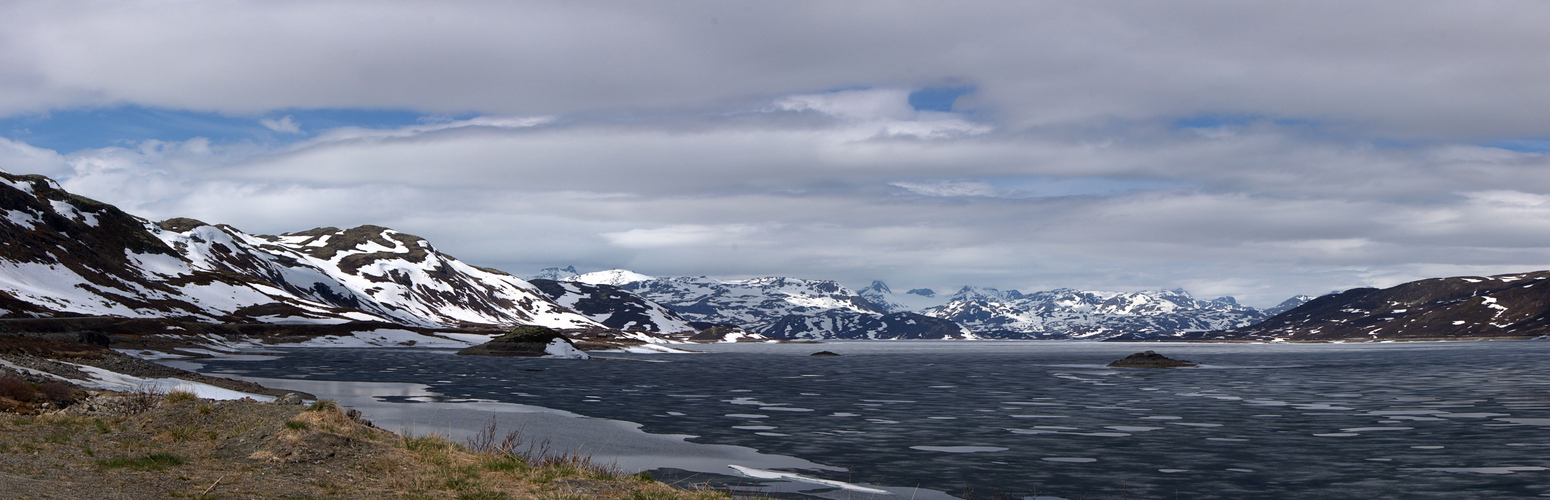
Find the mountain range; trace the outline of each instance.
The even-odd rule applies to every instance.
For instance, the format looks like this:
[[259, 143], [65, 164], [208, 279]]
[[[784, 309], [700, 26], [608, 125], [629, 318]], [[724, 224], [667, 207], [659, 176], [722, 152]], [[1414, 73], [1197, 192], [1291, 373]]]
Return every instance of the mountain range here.
[[[734, 324], [773, 339], [999, 338], [1004, 339], [1063, 339], [1102, 340], [1124, 335], [1141, 339], [1190, 331], [1220, 330], [1250, 325], [1274, 314], [1238, 304], [1230, 296], [1208, 301], [1195, 299], [1183, 290], [1118, 293], [1062, 289], [1025, 294], [1016, 290], [966, 287], [946, 296], [923, 288], [896, 295], [886, 283], [877, 280], [856, 292], [834, 281], [768, 277], [740, 280], [721, 280], [705, 277], [654, 277], [620, 269], [578, 274], [574, 267], [545, 269], [532, 279], [614, 286], [661, 304], [694, 321]], [[1305, 296], [1290, 299], [1278, 307], [1286, 310], [1310, 299]]]
[[547, 269], [528, 279], [463, 263], [421, 238], [383, 227], [321, 228], [272, 236], [249, 234], [231, 226], [180, 218], [151, 222], [97, 201], [70, 194], [50, 178], [0, 173], [0, 319], [93, 316], [172, 319], [198, 323], [324, 325], [370, 321], [426, 329], [478, 328], [541, 325], [569, 332], [653, 342], [678, 340], [959, 339], [1204, 340], [1300, 341], [1532, 337], [1542, 335], [1550, 318], [1550, 290], [1536, 286], [1548, 273], [1428, 279], [1382, 290], [1361, 288], [1319, 297], [1299, 296], [1266, 310], [1243, 306], [1230, 297], [1200, 300], [1183, 290], [1107, 292], [1063, 288], [1029, 293], [967, 286], [949, 294], [921, 288], [897, 294], [881, 280], [855, 291], [835, 281], [773, 276], [732, 281], [701, 277], [655, 277], [620, 269], [579, 274], [574, 267]]

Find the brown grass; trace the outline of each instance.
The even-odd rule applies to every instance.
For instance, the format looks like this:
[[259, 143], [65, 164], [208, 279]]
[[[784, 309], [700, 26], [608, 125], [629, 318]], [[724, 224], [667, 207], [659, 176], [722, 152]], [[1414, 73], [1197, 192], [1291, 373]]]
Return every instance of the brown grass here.
[[650, 480], [649, 475], [631, 475], [578, 453], [556, 453], [543, 440], [529, 440], [519, 432], [501, 433], [492, 425], [480, 438], [457, 444], [440, 435], [399, 435], [369, 425], [354, 412], [329, 401], [306, 408], [259, 403], [176, 398], [144, 390], [129, 397], [154, 397], [155, 403], [137, 413], [112, 418], [50, 415], [32, 417], [0, 413], [0, 471], [5, 471], [6, 495], [31, 498], [176, 498], [499, 499], [618, 499], [703, 500], [731, 498], [723, 492], [682, 490]]

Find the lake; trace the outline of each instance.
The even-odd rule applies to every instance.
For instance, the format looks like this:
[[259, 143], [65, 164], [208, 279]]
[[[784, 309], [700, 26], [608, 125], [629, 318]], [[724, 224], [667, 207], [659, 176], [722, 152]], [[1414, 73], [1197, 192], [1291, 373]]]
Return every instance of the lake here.
[[[378, 422], [465, 437], [496, 418], [503, 429], [522, 429], [528, 437], [549, 436], [554, 449], [576, 448], [668, 480], [819, 498], [1252, 498], [1524, 498], [1550, 494], [1550, 341], [1275, 345], [1221, 344], [1135, 344], [1017, 341], [876, 341], [805, 344], [722, 344], [690, 346], [703, 354], [599, 354], [591, 361], [456, 356], [446, 349], [274, 349], [268, 356], [196, 361], [204, 373], [233, 375], [308, 391], [361, 408]], [[1104, 368], [1105, 363], [1144, 349], [1203, 364], [1196, 368], [1153, 370]], [[798, 474], [798, 481], [753, 481], [729, 465], [754, 475]], [[842, 354], [836, 357], [809, 356], [820, 349]]]

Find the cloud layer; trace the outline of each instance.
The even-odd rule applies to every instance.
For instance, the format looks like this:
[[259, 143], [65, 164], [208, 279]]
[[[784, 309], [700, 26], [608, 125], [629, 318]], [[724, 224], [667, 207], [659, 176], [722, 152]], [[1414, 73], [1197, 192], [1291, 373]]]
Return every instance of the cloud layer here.
[[[863, 284], [876, 277], [902, 288], [980, 285], [1030, 290], [1063, 286], [1118, 290], [1183, 287], [1202, 296], [1235, 295], [1252, 305], [1270, 305], [1291, 295], [1443, 275], [1515, 271], [1550, 267], [1550, 178], [1541, 142], [1550, 135], [1550, 69], [1542, 52], [1550, 37], [1534, 20], [1550, 17], [1550, 7], [1534, 2], [1460, 6], [1444, 2], [1258, 4], [1201, 2], [1159, 4], [1039, 2], [968, 6], [931, 3], [488, 3], [227, 2], [219, 5], [174, 3], [12, 4], [1, 6], [0, 116], [122, 104], [250, 117], [280, 142], [145, 141], [129, 146], [57, 152], [0, 137], [0, 169], [55, 175], [69, 188], [156, 218], [187, 215], [262, 233], [372, 223], [426, 236], [465, 260], [522, 273], [549, 266], [626, 267], [655, 275], [793, 275]], [[299, 109], [407, 109], [433, 117], [421, 124], [384, 129], [309, 125]], [[969, 89], [949, 111], [915, 109], [910, 93], [940, 86]]]

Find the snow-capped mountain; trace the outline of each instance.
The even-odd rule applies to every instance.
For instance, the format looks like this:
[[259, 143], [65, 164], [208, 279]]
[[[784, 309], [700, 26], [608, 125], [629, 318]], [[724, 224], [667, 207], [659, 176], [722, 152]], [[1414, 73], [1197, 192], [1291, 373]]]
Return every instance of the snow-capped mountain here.
[[583, 274], [572, 277], [567, 280], [571, 281], [599, 285], [625, 286], [626, 284], [656, 279], [653, 277], [621, 269], [614, 269]]
[[593, 284], [576, 281], [559, 281], [544, 279], [535, 279], [528, 281], [551, 300], [571, 310], [584, 315], [610, 328], [621, 330], [627, 334], [636, 333], [636, 337], [643, 337], [640, 332], [663, 335], [680, 334], [693, 335], [699, 331], [690, 322], [671, 309], [609, 284]]
[[249, 235], [228, 226], [214, 226], [190, 219], [174, 219], [155, 224], [125, 213], [114, 207], [65, 192], [56, 182], [40, 176], [18, 176], [0, 172], [0, 307], [0, 317], [46, 317], [62, 313], [132, 317], [177, 318], [211, 322], [333, 322], [371, 320], [426, 327], [535, 324], [557, 328], [602, 328], [601, 324], [550, 301], [529, 283], [502, 272], [468, 265], [438, 251], [426, 240], [384, 228], [367, 225], [347, 230], [325, 228], [277, 236]]
[[1191, 333], [1186, 339], [1240, 339], [1270, 341], [1360, 341], [1489, 338], [1544, 338], [1550, 335], [1550, 286], [1550, 271], [1480, 277], [1472, 276], [1430, 279], [1411, 282], [1385, 289], [1359, 288], [1319, 297], [1258, 324], [1226, 331]]
[[574, 266], [568, 266], [564, 268], [547, 268], [543, 269], [538, 273], [527, 278], [529, 281], [541, 279], [563, 281], [571, 279], [579, 274]]
[[1284, 301], [1277, 305], [1263, 310], [1267, 317], [1275, 316], [1300, 306], [1314, 299], [1314, 296], [1304, 295], [1298, 295]]
[[1014, 290], [1002, 291], [994, 289], [966, 287], [953, 295], [947, 304], [922, 310], [923, 315], [955, 321], [982, 337], [999, 338], [1072, 339], [1100, 340], [1123, 335], [1134, 338], [1144, 338], [1187, 331], [1217, 330], [1249, 325], [1265, 318], [1267, 314], [1256, 309], [1239, 305], [1229, 297], [1206, 301], [1195, 299], [1183, 290], [1151, 291], [1123, 293], [1059, 289], [1026, 294]]
[[893, 292], [886, 283], [874, 280], [871, 285], [856, 292], [883, 310], [891, 313], [900, 312], [916, 312], [948, 302], [948, 298], [940, 296], [930, 289], [913, 289], [901, 294]]
[[834, 281], [771, 277], [726, 281], [703, 277], [653, 277], [623, 270], [609, 270], [573, 276], [571, 282], [613, 285], [663, 305], [692, 321], [737, 325], [749, 331], [776, 339], [873, 338], [963, 338], [973, 336], [952, 322], [908, 313], [892, 314], [865, 298]]

